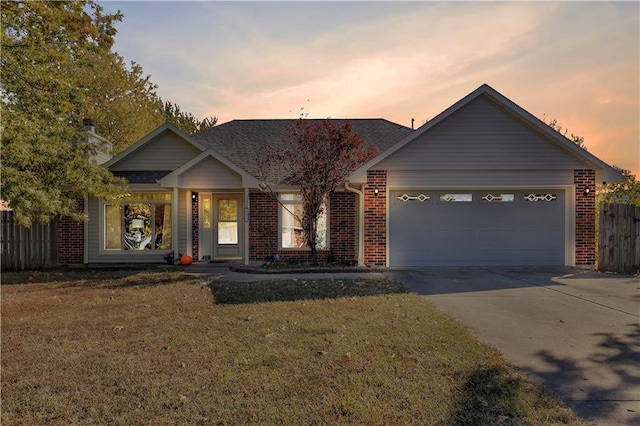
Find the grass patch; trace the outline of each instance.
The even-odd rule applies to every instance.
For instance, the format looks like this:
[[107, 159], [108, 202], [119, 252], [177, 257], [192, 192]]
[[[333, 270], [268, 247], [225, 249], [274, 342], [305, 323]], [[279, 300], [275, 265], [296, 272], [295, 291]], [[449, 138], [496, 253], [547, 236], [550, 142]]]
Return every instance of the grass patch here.
[[407, 293], [408, 289], [401, 283], [387, 278], [381, 279], [308, 279], [270, 280], [247, 283], [221, 282], [213, 281], [212, 289], [216, 303], [227, 304], [256, 303], [264, 302], [287, 301], [348, 297], [357, 297], [399, 293]]
[[[3, 274], [2, 299], [2, 424], [286, 424], [421, 424], [438, 425], [461, 424], [581, 424], [568, 409], [514, 372], [494, 351], [474, 339], [463, 327], [435, 309], [424, 298], [408, 293], [264, 303], [218, 304], [216, 289], [232, 286], [228, 283], [215, 283], [214, 292], [204, 278], [169, 272], [85, 271], [52, 276], [45, 274]], [[334, 280], [351, 288], [355, 282]]]

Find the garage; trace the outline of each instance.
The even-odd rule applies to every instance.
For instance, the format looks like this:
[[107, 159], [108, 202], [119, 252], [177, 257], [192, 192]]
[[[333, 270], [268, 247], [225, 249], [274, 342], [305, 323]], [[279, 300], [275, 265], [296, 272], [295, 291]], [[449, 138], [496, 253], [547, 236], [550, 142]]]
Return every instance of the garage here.
[[565, 191], [556, 189], [517, 190], [488, 189], [482, 190], [397, 190], [389, 191], [389, 247], [389, 266], [398, 267], [443, 266], [512, 266], [535, 265], [565, 265]]

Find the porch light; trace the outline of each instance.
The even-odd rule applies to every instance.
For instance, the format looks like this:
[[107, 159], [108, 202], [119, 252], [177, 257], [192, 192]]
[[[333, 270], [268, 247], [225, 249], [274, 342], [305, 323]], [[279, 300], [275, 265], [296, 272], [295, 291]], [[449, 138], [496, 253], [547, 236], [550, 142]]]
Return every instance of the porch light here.
[[197, 197], [197, 194], [196, 193], [192, 193], [191, 197], [193, 198], [191, 199], [195, 201]]
[[374, 196], [377, 197], [378, 197], [379, 193], [379, 189], [375, 188], [377, 189], [374, 189]]
[[583, 192], [583, 195], [587, 196], [590, 192], [590, 189], [589, 188], [585, 188]]

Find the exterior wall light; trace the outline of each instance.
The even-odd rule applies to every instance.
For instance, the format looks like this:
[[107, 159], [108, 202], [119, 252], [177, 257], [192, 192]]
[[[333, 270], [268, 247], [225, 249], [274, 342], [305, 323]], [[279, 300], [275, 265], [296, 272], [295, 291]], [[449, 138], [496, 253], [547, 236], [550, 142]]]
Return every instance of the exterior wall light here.
[[375, 188], [377, 189], [374, 189], [374, 196], [377, 197], [378, 197], [379, 193], [379, 189]]

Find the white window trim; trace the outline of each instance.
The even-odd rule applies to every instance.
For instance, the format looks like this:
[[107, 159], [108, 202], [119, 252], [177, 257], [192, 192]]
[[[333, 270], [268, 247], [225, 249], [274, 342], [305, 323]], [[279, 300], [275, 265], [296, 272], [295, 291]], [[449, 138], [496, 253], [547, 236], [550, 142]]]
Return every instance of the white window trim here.
[[[149, 200], [125, 199], [109, 202], [101, 198], [98, 208], [99, 223], [98, 238], [99, 249], [98, 252], [101, 255], [120, 255], [124, 254], [128, 256], [149, 254], [153, 253], [155, 255], [173, 250], [171, 249], [160, 249], [140, 250], [125, 250], [121, 244], [121, 249], [108, 249], [105, 247], [106, 241], [106, 223], [105, 207], [108, 205], [119, 204], [123, 206], [129, 202], [136, 203], [165, 204], [171, 204], [170, 211], [173, 216], [174, 211], [173, 207], [176, 202], [173, 193], [165, 191], [151, 190], [134, 190], [133, 193], [168, 193], [172, 195], [170, 200]], [[172, 216], [172, 230], [171, 232], [172, 244], [177, 235], [173, 226], [174, 219]], [[121, 226], [124, 230], [124, 218], [121, 214]]]
[[[292, 194], [296, 195], [300, 194], [299, 192], [289, 191], [278, 192], [278, 231], [278, 250], [289, 251], [310, 251], [311, 247], [283, 247], [282, 237], [283, 219], [282, 211], [283, 209], [283, 205], [290, 204], [295, 204], [296, 202], [288, 200], [284, 202], [281, 198], [281, 195], [286, 194]], [[326, 225], [326, 244], [324, 248], [319, 248], [316, 250], [330, 250], [330, 208], [329, 199], [325, 203]]]

